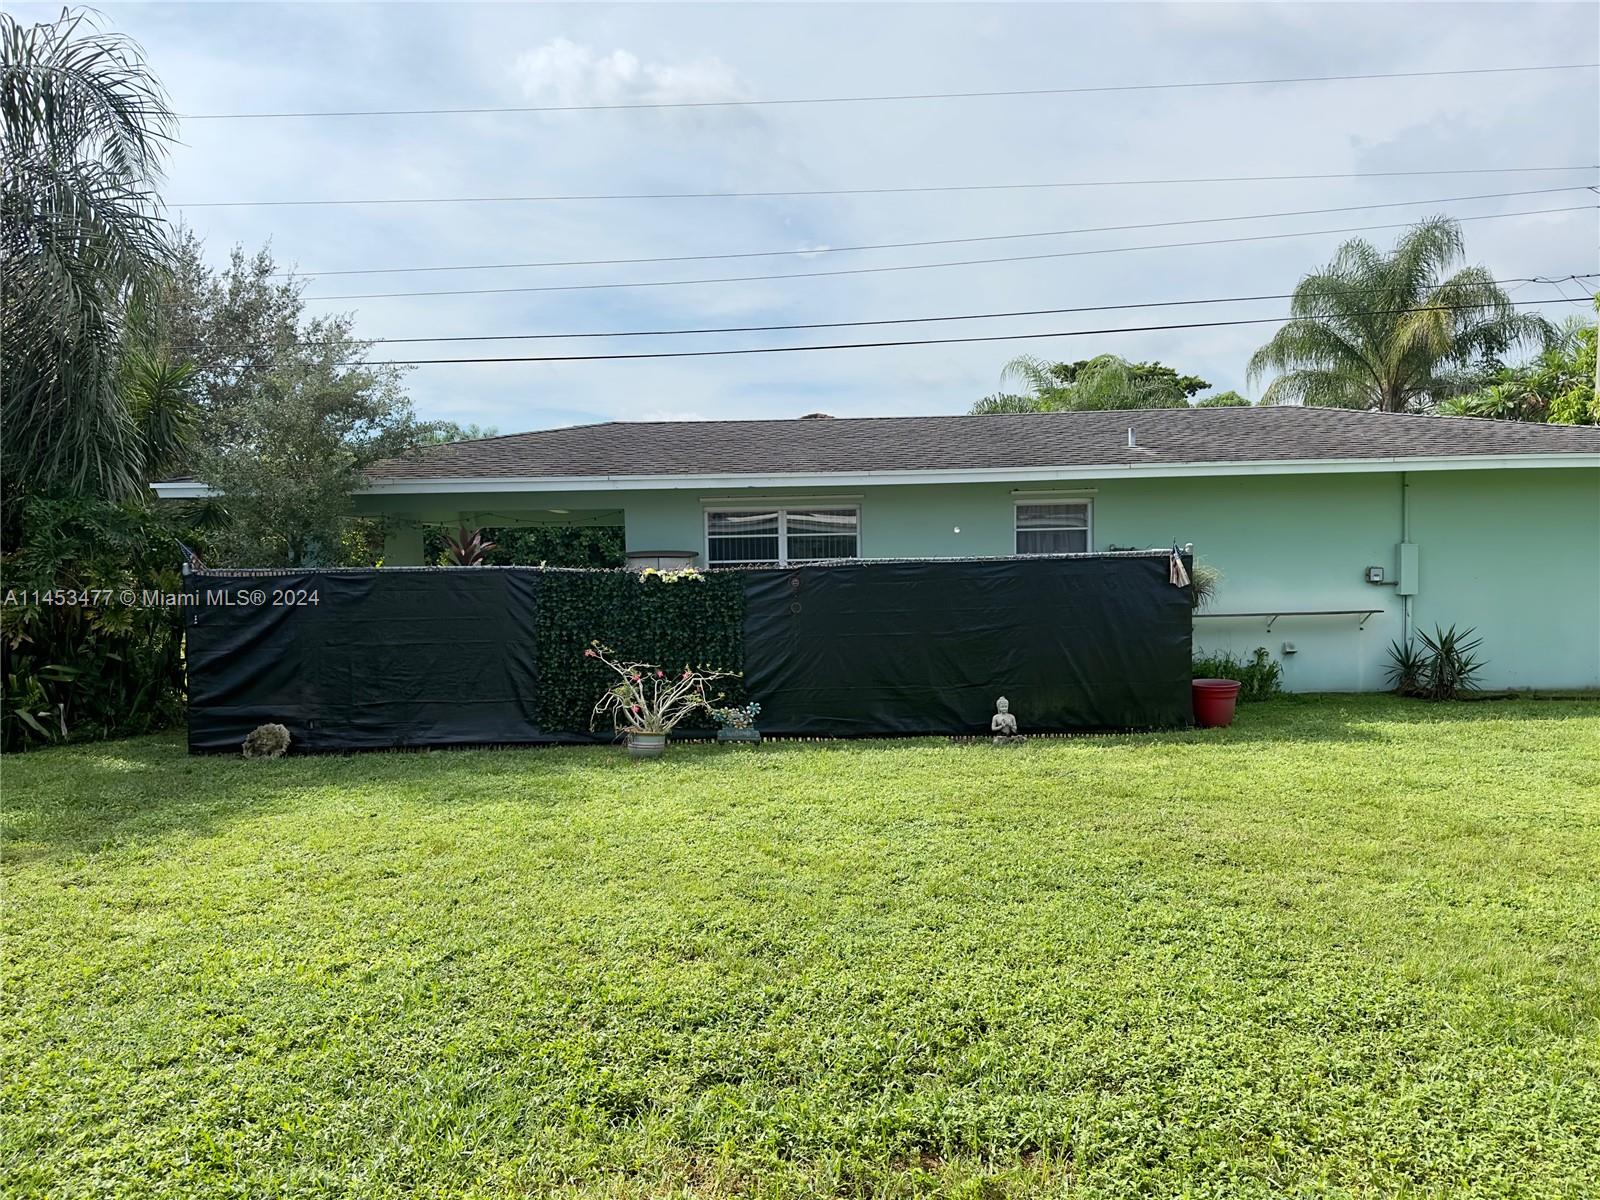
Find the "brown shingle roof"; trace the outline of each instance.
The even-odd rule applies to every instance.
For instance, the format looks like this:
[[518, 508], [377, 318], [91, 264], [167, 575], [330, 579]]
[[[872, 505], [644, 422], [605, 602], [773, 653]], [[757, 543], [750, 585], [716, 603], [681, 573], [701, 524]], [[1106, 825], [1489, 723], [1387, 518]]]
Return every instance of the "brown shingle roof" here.
[[[1600, 428], [1284, 406], [915, 417], [608, 423], [544, 430], [438, 446], [376, 465], [367, 472], [371, 481], [592, 476], [754, 475], [1113, 466], [1143, 464], [1550, 454], [1600, 454]], [[1136, 448], [1127, 447], [1127, 429], [1135, 430]]]

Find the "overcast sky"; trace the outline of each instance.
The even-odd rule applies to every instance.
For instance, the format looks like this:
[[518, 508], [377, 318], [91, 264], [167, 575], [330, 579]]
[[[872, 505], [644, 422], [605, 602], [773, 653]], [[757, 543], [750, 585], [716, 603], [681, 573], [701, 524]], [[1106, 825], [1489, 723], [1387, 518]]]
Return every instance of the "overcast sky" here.
[[[165, 195], [221, 262], [232, 243], [271, 244], [281, 263], [314, 271], [793, 250], [1146, 223], [1417, 200], [1403, 208], [923, 248], [673, 263], [319, 277], [306, 295], [615, 283], [835, 270], [1384, 224], [1442, 211], [1462, 216], [1594, 204], [1593, 190], [1445, 202], [1445, 198], [1596, 184], [1589, 171], [827, 197], [316, 207], [186, 207], [193, 202], [890, 187], [1595, 164], [1600, 143], [1600, 72], [1582, 71], [1076, 95], [713, 109], [184, 122]], [[1591, 62], [1600, 57], [1600, 5], [1386, 4], [1209, 5], [106, 5], [110, 25], [138, 39], [181, 113], [656, 102], [1001, 90]], [[312, 310], [352, 310], [365, 337], [540, 333], [883, 319], [1285, 292], [1350, 234], [832, 277], [483, 295], [311, 301]], [[1155, 359], [1245, 391], [1245, 360], [1273, 327], [1243, 326], [973, 344], [633, 362], [424, 366], [408, 378], [420, 414], [517, 430], [597, 420], [961, 412], [995, 387], [1002, 363], [1021, 351], [1070, 360], [1108, 352]], [[1068, 330], [1277, 315], [1275, 301], [948, 324], [679, 338], [496, 342], [378, 347], [378, 357], [621, 352]], [[1594, 210], [1467, 222], [1468, 255], [1504, 277], [1600, 272]], [[55, 6], [11, 5], [14, 14], [38, 19]], [[1515, 298], [1552, 296], [1549, 286], [1526, 285]], [[1362, 235], [1387, 246], [1396, 229]]]

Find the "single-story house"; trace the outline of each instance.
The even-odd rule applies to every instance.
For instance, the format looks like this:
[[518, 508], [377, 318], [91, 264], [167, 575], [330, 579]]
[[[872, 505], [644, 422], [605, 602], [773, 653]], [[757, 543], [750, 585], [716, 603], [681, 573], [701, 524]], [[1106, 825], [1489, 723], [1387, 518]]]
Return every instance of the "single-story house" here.
[[1267, 407], [921, 417], [608, 423], [547, 430], [438, 446], [372, 468], [356, 509], [389, 518], [386, 565], [420, 564], [423, 526], [617, 525], [635, 562], [719, 567], [838, 559], [1000, 556], [1191, 545], [1198, 560], [1223, 573], [1216, 595], [1195, 619], [1196, 648], [1248, 654], [1260, 645], [1283, 664], [1285, 686], [1293, 690], [1370, 691], [1386, 687], [1387, 647], [1416, 630], [1471, 626], [1483, 640], [1486, 687], [1600, 689], [1600, 429], [1315, 408]]

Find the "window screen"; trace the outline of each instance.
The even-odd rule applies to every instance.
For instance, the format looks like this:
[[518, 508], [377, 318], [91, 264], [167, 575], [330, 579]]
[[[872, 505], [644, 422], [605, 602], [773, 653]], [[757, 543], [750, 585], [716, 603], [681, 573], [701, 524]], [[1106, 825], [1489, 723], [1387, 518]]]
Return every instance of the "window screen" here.
[[858, 512], [854, 509], [813, 509], [786, 511], [787, 552], [786, 561], [791, 562], [858, 557]]
[[779, 562], [780, 513], [776, 511], [712, 511], [707, 514], [708, 562], [712, 565], [735, 564], [775, 564]]
[[851, 507], [770, 510], [709, 510], [706, 515], [708, 562], [711, 566], [773, 564], [859, 557], [859, 511]]
[[1089, 551], [1089, 503], [1085, 501], [1035, 504], [1019, 504], [1016, 508], [1016, 553], [1020, 555], [1070, 553], [1083, 553]]

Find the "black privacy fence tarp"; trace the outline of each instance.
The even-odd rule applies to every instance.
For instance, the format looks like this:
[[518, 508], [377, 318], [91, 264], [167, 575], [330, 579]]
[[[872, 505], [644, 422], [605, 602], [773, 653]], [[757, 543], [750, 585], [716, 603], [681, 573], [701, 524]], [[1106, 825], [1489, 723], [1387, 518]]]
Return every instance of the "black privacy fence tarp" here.
[[[1166, 555], [1095, 555], [1047, 558], [859, 562], [712, 574], [714, 583], [643, 581], [624, 573], [549, 571], [538, 568], [373, 569], [290, 572], [198, 572], [188, 578], [192, 602], [186, 619], [190, 749], [201, 752], [236, 751], [250, 730], [267, 721], [286, 725], [297, 751], [609, 741], [610, 728], [590, 733], [570, 693], [576, 672], [594, 669], [581, 655], [590, 631], [573, 620], [572, 598], [609, 589], [625, 600], [616, 629], [593, 631], [631, 656], [653, 658], [649, 645], [620, 645], [650, 621], [627, 618], [627, 609], [660, 607], [690, 628], [672, 651], [686, 655], [699, 637], [720, 667], [742, 657], [742, 695], [762, 703], [759, 727], [770, 735], [983, 734], [1002, 693], [1027, 732], [1182, 726], [1190, 722], [1191, 610], [1187, 590], [1170, 584]], [[587, 576], [611, 575], [598, 590]]]
[[295, 574], [193, 575], [190, 584], [200, 601], [191, 612], [186, 628], [190, 750], [235, 750], [250, 730], [267, 721], [286, 725], [296, 750], [342, 750], [560, 740], [541, 736], [533, 722], [539, 692], [532, 614], [537, 580], [533, 572], [501, 570], [412, 571], [375, 569], [364, 571], [311, 571]]
[[762, 729], [804, 735], [968, 733], [985, 729], [1002, 694], [1026, 732], [1173, 726], [1190, 722], [1191, 611], [1188, 591], [1169, 583], [1167, 557], [1110, 557], [886, 562], [751, 572], [746, 589], [746, 690], [762, 702]]

